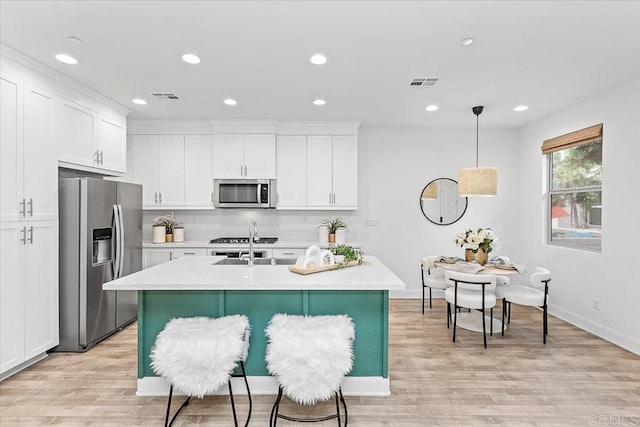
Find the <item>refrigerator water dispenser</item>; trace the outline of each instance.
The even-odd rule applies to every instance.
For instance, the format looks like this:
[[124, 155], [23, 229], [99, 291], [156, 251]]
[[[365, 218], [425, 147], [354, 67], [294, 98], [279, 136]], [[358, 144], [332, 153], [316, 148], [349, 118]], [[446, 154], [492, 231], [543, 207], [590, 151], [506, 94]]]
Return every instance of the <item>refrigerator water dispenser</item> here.
[[112, 262], [112, 227], [107, 228], [92, 229], [92, 265], [94, 266]]

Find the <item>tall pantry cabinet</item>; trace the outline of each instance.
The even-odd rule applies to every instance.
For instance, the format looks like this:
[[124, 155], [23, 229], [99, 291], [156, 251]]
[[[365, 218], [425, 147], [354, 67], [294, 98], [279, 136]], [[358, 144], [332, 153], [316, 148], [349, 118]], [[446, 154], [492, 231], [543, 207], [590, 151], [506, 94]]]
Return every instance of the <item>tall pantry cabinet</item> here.
[[0, 176], [2, 188], [0, 202], [0, 378], [4, 378], [20, 367], [44, 357], [45, 352], [58, 344], [58, 251], [57, 142], [54, 136], [54, 95], [42, 87], [41, 80], [29, 70], [3, 56], [0, 75]]

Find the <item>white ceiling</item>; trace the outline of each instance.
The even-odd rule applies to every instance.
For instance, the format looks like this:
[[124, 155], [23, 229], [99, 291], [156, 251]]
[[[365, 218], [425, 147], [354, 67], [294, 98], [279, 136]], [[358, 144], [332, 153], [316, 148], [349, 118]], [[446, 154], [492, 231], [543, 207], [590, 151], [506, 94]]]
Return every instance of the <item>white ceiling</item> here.
[[[640, 1], [231, 1], [0, 1], [0, 41], [75, 79], [134, 111], [128, 117], [138, 119], [268, 118], [306, 120], [362, 120], [364, 126], [476, 126], [471, 106], [485, 105], [480, 121], [482, 127], [517, 127], [640, 77]], [[438, 77], [438, 83], [433, 88], [408, 89], [411, 79], [418, 77]], [[54, 54], [65, 51], [78, 57], [82, 63], [73, 67], [55, 61]], [[151, 92], [176, 93], [182, 100], [172, 103], [153, 99]], [[179, 57], [186, 52], [198, 53], [203, 62], [196, 66], [184, 63]], [[313, 66], [308, 59], [315, 52], [324, 53], [329, 59], [325, 66]], [[227, 96], [237, 99], [238, 105], [230, 108], [222, 103]], [[474, 37], [475, 43], [465, 48], [459, 43], [463, 37]], [[319, 96], [328, 102], [320, 109], [310, 102]], [[440, 109], [434, 113], [425, 112], [427, 104], [439, 104]], [[143, 107], [130, 103], [137, 96], [149, 102]], [[84, 40], [82, 46], [68, 42], [68, 35]], [[527, 104], [530, 110], [516, 114], [514, 106]]]

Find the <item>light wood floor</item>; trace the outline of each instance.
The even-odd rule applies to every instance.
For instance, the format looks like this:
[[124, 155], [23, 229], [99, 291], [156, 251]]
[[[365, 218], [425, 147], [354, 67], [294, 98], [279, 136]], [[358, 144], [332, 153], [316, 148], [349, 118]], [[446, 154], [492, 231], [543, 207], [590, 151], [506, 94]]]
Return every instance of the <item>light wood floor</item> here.
[[[451, 330], [447, 330], [444, 300], [434, 300], [434, 308], [420, 315], [420, 300], [390, 300], [389, 367], [392, 391], [391, 397], [347, 397], [350, 426], [402, 426], [503, 424], [507, 426], [528, 425], [640, 425], [640, 357], [550, 316], [548, 343], [543, 346], [541, 336], [541, 312], [513, 305], [511, 326], [505, 336], [488, 337], [488, 349], [483, 349], [481, 334], [459, 329], [456, 343], [451, 342]], [[54, 354], [32, 367], [0, 383], [0, 425], [4, 427], [16, 425], [56, 425], [73, 426], [102, 425], [123, 426], [132, 425], [161, 426], [167, 398], [136, 398], [136, 329], [133, 325], [84, 354]], [[232, 420], [228, 397], [216, 396], [193, 401], [179, 417], [175, 425], [193, 424], [231, 426]], [[255, 396], [251, 426], [267, 426], [274, 396]], [[302, 409], [287, 402], [282, 407], [284, 413], [313, 414], [332, 407], [319, 406]], [[247, 413], [246, 397], [239, 395], [237, 402], [240, 415]], [[288, 426], [288, 422], [280, 420], [277, 425]], [[332, 421], [315, 425], [335, 425]]]

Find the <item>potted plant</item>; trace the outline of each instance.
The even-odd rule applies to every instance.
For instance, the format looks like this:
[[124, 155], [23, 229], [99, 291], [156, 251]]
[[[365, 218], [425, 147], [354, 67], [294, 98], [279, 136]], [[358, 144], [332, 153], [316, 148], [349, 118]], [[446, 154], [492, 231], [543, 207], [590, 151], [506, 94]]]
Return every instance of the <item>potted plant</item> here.
[[[163, 227], [165, 234], [165, 242], [173, 242], [173, 230], [177, 223], [172, 212], [171, 215], [167, 215], [155, 218], [152, 223], [154, 233], [160, 234], [160, 231], [156, 232], [156, 228]], [[162, 243], [156, 241], [155, 237], [153, 240], [154, 243]]]
[[465, 248], [465, 258], [467, 262], [471, 262], [474, 257], [479, 264], [484, 265], [488, 262], [488, 255], [496, 244], [497, 238], [490, 228], [478, 228], [476, 232], [470, 229], [468, 229], [456, 235], [455, 243], [459, 246]]
[[348, 227], [341, 215], [336, 216], [338, 217], [333, 218], [329, 217], [321, 222], [320, 227], [327, 227], [329, 235], [329, 243], [335, 243], [335, 234], [338, 229], [347, 229]]
[[364, 258], [362, 252], [350, 246], [346, 245], [338, 245], [336, 246], [332, 246], [329, 250], [334, 254], [336, 261], [341, 264], [346, 264], [353, 261], [357, 261], [358, 264], [364, 264]]

